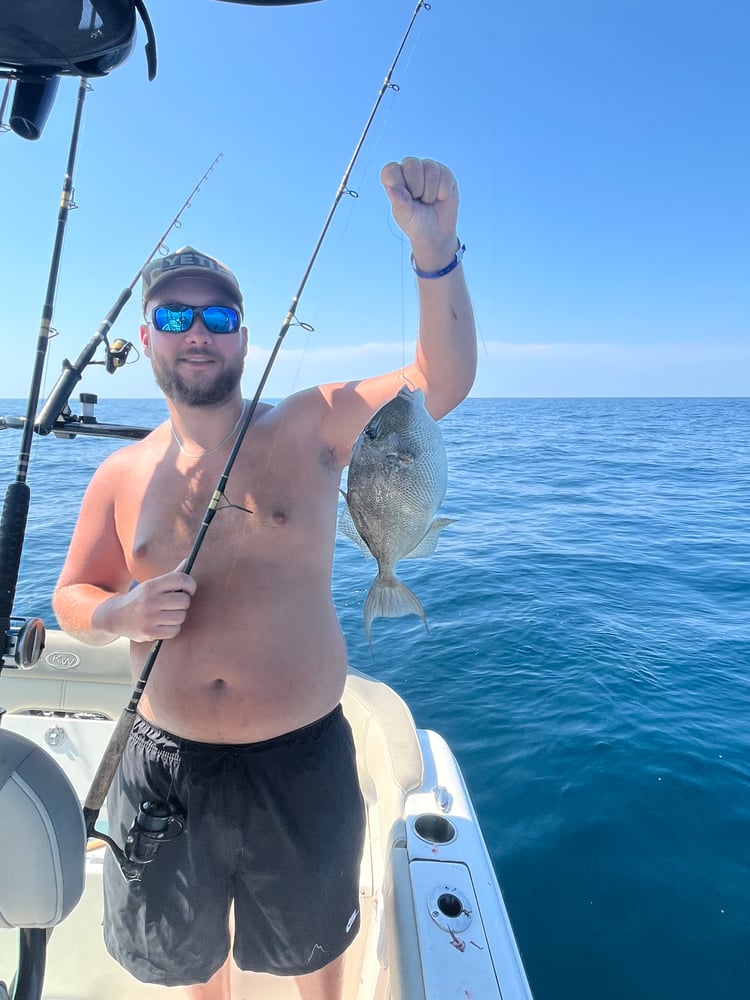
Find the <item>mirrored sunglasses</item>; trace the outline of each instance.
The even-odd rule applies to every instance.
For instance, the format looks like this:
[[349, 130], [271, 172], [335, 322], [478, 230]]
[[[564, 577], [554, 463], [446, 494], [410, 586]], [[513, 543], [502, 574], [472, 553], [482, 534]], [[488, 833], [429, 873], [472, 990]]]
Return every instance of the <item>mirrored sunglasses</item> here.
[[233, 333], [239, 328], [241, 319], [239, 312], [231, 307], [217, 305], [213, 306], [195, 307], [178, 304], [170, 304], [157, 307], [152, 311], [151, 322], [158, 331], [170, 333], [184, 333], [190, 329], [196, 317], [200, 317], [207, 330], [213, 334]]

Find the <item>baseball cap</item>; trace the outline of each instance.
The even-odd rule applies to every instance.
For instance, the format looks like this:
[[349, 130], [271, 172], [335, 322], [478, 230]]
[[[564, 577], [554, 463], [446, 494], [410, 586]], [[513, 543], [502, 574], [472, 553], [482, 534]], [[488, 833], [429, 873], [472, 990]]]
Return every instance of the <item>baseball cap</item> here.
[[150, 300], [161, 286], [177, 278], [188, 277], [198, 277], [210, 280], [219, 285], [230, 294], [232, 302], [243, 308], [243, 299], [238, 280], [233, 272], [221, 261], [190, 246], [184, 246], [172, 253], [151, 260], [145, 267], [142, 274], [143, 304]]

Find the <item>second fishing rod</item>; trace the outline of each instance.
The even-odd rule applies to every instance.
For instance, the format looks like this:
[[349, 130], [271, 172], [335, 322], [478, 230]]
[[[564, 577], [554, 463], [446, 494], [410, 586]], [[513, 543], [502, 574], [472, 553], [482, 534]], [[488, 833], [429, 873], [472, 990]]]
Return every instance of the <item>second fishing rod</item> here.
[[[191, 571], [211, 523], [224, 495], [228, 480], [272, 369], [288, 330], [296, 322], [296, 313], [301, 297], [341, 199], [346, 192], [349, 179], [386, 91], [390, 89], [399, 90], [390, 82], [420, 12], [432, 9], [425, 0], [418, 0], [406, 29], [338, 187], [332, 204], [299, 285], [293, 297], [263, 373], [239, 428], [236, 439], [205, 513], [183, 568], [185, 574]], [[154, 642], [144, 663], [128, 704], [121, 714], [106, 748], [84, 803], [84, 813], [88, 837], [97, 836], [95, 824], [136, 719], [136, 711], [146, 685], [163, 643], [161, 639]]]

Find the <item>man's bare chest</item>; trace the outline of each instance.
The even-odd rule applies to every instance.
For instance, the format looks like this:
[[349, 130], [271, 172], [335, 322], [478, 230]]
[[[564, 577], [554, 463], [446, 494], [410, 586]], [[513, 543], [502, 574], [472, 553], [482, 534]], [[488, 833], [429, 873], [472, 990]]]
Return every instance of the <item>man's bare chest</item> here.
[[274, 454], [255, 449], [240, 454], [222, 493], [216, 493], [223, 463], [162, 463], [133, 487], [134, 496], [121, 506], [138, 514], [125, 522], [119, 534], [134, 576], [141, 579], [170, 570], [188, 554], [202, 525], [208, 524], [205, 542], [215, 560], [280, 557], [290, 547], [327, 545], [334, 528], [340, 473], [322, 450], [276, 449]]

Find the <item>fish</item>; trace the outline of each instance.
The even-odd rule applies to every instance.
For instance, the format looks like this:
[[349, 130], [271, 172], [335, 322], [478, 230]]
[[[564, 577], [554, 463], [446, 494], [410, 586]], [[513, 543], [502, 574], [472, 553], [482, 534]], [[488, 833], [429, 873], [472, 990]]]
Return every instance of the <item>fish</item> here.
[[395, 566], [401, 559], [426, 557], [434, 553], [441, 531], [456, 519], [435, 516], [444, 499], [447, 486], [447, 457], [441, 429], [426, 410], [424, 391], [403, 386], [396, 396], [374, 414], [355, 443], [349, 465], [346, 492], [342, 491], [346, 504], [339, 520], [339, 529], [377, 561], [377, 575], [367, 594], [364, 607], [365, 629], [368, 641], [372, 646], [372, 623], [377, 617], [391, 618], [417, 614], [429, 632], [426, 615], [419, 598], [396, 576]]

